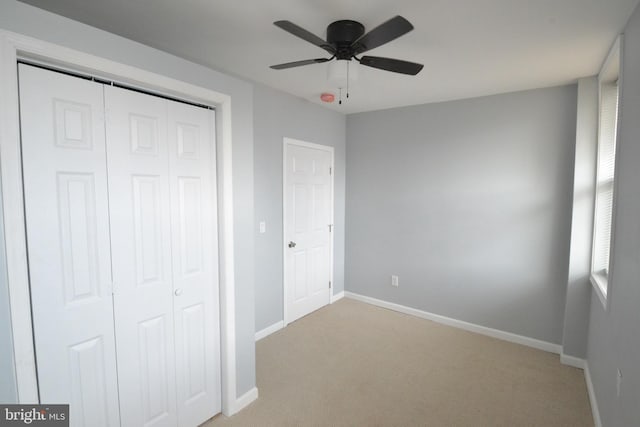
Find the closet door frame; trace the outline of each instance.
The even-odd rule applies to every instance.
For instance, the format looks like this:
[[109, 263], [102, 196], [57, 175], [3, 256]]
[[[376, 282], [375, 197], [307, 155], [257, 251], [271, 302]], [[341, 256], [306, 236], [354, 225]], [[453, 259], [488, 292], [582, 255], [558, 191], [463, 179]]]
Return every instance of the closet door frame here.
[[217, 155], [217, 165], [213, 165], [217, 172], [219, 269], [220, 281], [222, 413], [230, 417], [257, 397], [257, 389], [253, 390], [252, 396], [236, 397], [236, 347], [233, 214], [231, 111], [231, 96], [134, 67], [8, 31], [0, 29], [0, 124], [0, 159], [1, 199], [4, 219], [5, 239], [6, 258], [6, 278], [8, 282], [16, 382], [18, 393], [18, 403], [27, 404], [39, 403], [30, 301], [24, 211], [24, 200], [20, 146], [19, 99], [17, 62], [21, 60], [48, 65], [55, 68], [103, 78], [171, 97], [211, 106], [216, 109], [216, 133], [213, 138]]

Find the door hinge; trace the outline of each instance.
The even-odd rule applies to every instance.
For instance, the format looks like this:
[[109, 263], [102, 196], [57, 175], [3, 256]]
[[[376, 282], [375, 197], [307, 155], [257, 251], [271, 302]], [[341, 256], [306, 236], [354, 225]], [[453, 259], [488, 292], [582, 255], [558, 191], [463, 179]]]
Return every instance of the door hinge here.
[[329, 174], [332, 175], [332, 167], [330, 167], [329, 170]]
[[332, 232], [333, 224], [329, 224], [328, 227], [329, 227], [329, 231], [330, 233]]
[[332, 282], [330, 281], [329, 281], [329, 288], [330, 290], [332, 286]]

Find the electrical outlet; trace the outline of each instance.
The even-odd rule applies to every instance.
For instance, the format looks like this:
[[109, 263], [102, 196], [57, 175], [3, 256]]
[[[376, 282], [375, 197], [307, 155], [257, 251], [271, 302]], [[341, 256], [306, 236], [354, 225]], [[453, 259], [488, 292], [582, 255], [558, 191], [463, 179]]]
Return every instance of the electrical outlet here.
[[617, 385], [616, 383], [617, 391], [617, 397], [620, 397], [621, 392], [622, 374], [620, 369], [618, 369], [617, 372]]
[[391, 286], [397, 287], [399, 286], [398, 277], [397, 275], [392, 275], [391, 278]]

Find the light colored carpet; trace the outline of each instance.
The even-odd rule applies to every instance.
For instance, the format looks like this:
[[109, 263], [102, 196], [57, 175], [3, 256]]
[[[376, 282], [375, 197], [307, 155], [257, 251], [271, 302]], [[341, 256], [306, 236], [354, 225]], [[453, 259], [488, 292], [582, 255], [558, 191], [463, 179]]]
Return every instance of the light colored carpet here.
[[344, 299], [291, 324], [286, 328], [258, 342], [256, 350], [259, 399], [235, 416], [228, 418], [220, 415], [206, 423], [206, 427], [243, 426], [545, 426], [592, 426], [593, 422], [583, 372], [578, 369], [561, 365], [557, 355], [479, 335], [348, 299]]

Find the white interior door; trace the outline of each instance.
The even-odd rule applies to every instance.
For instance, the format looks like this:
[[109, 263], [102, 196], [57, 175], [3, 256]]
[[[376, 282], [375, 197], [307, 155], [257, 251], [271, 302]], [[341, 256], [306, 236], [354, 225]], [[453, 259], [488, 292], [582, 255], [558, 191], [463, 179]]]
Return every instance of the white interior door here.
[[285, 290], [285, 322], [289, 323], [325, 305], [330, 303], [332, 267], [331, 259], [332, 205], [332, 183], [331, 172], [333, 155], [332, 148], [296, 142], [285, 138], [284, 197]]
[[23, 165], [29, 268], [39, 388], [41, 403], [70, 403], [71, 426], [111, 426], [119, 424], [118, 404], [111, 281], [107, 180], [102, 86], [88, 81], [21, 64], [19, 68]]
[[109, 175], [111, 234], [113, 253], [113, 276], [115, 291], [114, 301], [121, 419], [124, 426], [177, 426], [173, 307], [174, 291], [172, 282], [171, 215], [167, 129], [167, 102], [163, 99], [115, 87], [105, 86], [107, 152]]
[[213, 111], [168, 100], [169, 174], [170, 178], [173, 269], [176, 360], [178, 418], [179, 426], [197, 426], [221, 411], [220, 356], [220, 343], [217, 253], [215, 193], [215, 151], [211, 143], [212, 137]]

